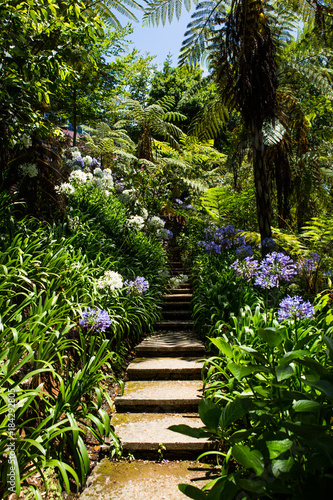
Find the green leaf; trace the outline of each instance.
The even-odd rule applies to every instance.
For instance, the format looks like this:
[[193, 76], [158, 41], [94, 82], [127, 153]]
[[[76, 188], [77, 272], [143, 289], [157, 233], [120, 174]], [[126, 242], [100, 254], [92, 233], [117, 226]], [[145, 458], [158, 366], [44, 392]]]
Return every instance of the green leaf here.
[[321, 392], [327, 396], [327, 398], [333, 401], [333, 385], [329, 382], [325, 380], [311, 381], [306, 380], [304, 383], [313, 387]]
[[318, 411], [322, 408], [321, 404], [315, 401], [309, 400], [299, 400], [295, 402], [294, 402], [292, 406], [293, 410], [296, 412], [314, 412]]
[[232, 447], [232, 454], [234, 458], [239, 464], [248, 469], [252, 468], [259, 477], [264, 471], [264, 460], [263, 456], [259, 450], [250, 450], [250, 448], [244, 445], [236, 445]]
[[290, 471], [294, 463], [294, 459], [291, 457], [287, 458], [289, 459], [283, 460], [273, 460], [272, 463], [272, 472], [275, 477], [279, 477], [281, 473], [288, 472]]
[[269, 451], [269, 455], [270, 459], [274, 459], [292, 447], [293, 443], [292, 441], [288, 439], [283, 439], [285, 440], [280, 440], [266, 441], [266, 445]]
[[333, 339], [330, 338], [324, 335], [323, 338], [325, 343], [326, 343], [331, 361], [333, 361]]
[[207, 398], [202, 398], [199, 404], [198, 409], [199, 415], [205, 426], [216, 431], [217, 431], [221, 414], [221, 410], [219, 406], [218, 406], [210, 400], [206, 399]]
[[230, 425], [234, 423], [239, 419], [245, 415], [249, 409], [251, 405], [251, 399], [247, 398], [241, 399], [243, 398], [239, 398], [229, 403], [223, 408], [220, 419], [220, 424], [223, 429], [227, 428]]
[[237, 483], [241, 488], [256, 494], [259, 495], [263, 493], [264, 489], [262, 484], [260, 480], [248, 479], [242, 478], [244, 479], [238, 479]]
[[285, 338], [285, 329], [267, 328], [258, 328], [257, 332], [260, 337], [272, 348], [276, 347], [276, 346], [280, 345]]
[[178, 487], [179, 490], [188, 497], [194, 500], [206, 500], [206, 496], [200, 489], [188, 484], [179, 484]]
[[295, 368], [294, 364], [291, 364], [287, 365], [277, 366], [276, 373], [277, 381], [279, 382], [283, 380], [285, 380], [289, 378], [295, 374]]
[[261, 371], [265, 371], [265, 372], [269, 371], [266, 367], [251, 365], [243, 365], [232, 362], [227, 363], [227, 367], [235, 378], [238, 380], [240, 380], [245, 377], [251, 374], [256, 373]]
[[233, 350], [231, 346], [225, 341], [221, 338], [209, 338], [209, 339], [224, 355], [230, 359], [234, 358], [233, 357]]

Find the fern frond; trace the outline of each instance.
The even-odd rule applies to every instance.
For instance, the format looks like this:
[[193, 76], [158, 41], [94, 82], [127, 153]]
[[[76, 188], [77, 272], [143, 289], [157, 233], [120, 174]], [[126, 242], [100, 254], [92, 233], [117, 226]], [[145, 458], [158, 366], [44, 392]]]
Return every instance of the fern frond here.
[[266, 122], [263, 127], [263, 131], [264, 143], [267, 146], [272, 146], [279, 143], [282, 140], [284, 135], [286, 131], [282, 124], [277, 120], [276, 119], [274, 124], [272, 123]]
[[[143, 22], [144, 26], [158, 26], [161, 21], [164, 26], [167, 18], [170, 23], [173, 19], [174, 14], [179, 21], [182, 11], [182, 6], [183, 2], [180, 0], [154, 0], [148, 4], [148, 6], [145, 10], [143, 17]], [[185, 0], [184, 5], [186, 10], [189, 11], [191, 7], [191, 0]], [[193, 0], [193, 4], [197, 5], [197, 0]]]

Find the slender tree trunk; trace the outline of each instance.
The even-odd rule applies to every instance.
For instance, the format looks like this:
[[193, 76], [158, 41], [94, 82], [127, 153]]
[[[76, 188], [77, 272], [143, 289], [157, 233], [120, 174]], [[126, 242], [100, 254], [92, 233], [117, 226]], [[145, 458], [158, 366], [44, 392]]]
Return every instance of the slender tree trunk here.
[[77, 139], [77, 91], [76, 87], [74, 87], [73, 94], [73, 126], [74, 130], [73, 135], [73, 147], [77, 146], [76, 145]]
[[253, 131], [253, 168], [255, 188], [256, 195], [257, 217], [262, 245], [262, 252], [263, 256], [268, 252], [268, 248], [263, 243], [266, 238], [271, 238], [272, 234], [271, 228], [272, 218], [272, 210], [269, 173], [266, 165], [265, 154], [265, 145], [264, 145], [262, 129], [254, 125], [252, 129]]

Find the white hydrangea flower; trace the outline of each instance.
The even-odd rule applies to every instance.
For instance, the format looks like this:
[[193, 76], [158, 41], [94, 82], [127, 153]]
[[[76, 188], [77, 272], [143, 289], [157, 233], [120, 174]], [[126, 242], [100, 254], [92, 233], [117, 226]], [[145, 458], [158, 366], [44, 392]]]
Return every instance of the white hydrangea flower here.
[[21, 165], [20, 164], [19, 168], [22, 174], [25, 175], [29, 176], [31, 178], [35, 177], [38, 175], [38, 171], [37, 166], [33, 163], [25, 163]]
[[140, 230], [144, 227], [145, 221], [143, 217], [139, 216], [131, 216], [127, 221], [127, 226], [132, 229], [136, 230]]
[[69, 183], [63, 183], [59, 186], [55, 187], [55, 189], [58, 193], [68, 195], [72, 194], [75, 192], [75, 188]]
[[88, 167], [92, 164], [93, 160], [91, 156], [87, 155], [88, 156], [83, 157], [83, 159], [85, 166], [89, 166]]
[[105, 271], [104, 275], [97, 280], [97, 284], [96, 285], [98, 289], [108, 289], [111, 291], [122, 288], [123, 286], [123, 280], [122, 276], [118, 273], [113, 271]]
[[110, 193], [111, 192], [105, 189], [103, 192], [105, 196], [105, 197], [109, 197]]
[[72, 149], [71, 154], [72, 154], [72, 158], [75, 159], [77, 157], [81, 156], [81, 154], [77, 148], [73, 148], [75, 149]]
[[103, 179], [95, 177], [94, 177], [91, 181], [92, 186], [98, 189], [102, 189], [103, 187]]
[[141, 207], [140, 211], [140, 215], [142, 216], [144, 220], [147, 220], [148, 216], [149, 215], [147, 210], [143, 207]]
[[165, 221], [164, 221], [157, 216], [154, 216], [150, 218], [148, 222], [148, 226], [152, 229], [157, 229], [155, 230], [163, 229], [165, 224]]
[[111, 176], [112, 172], [110, 168], [106, 168], [103, 170], [104, 174], [110, 174]]
[[130, 204], [134, 199], [135, 195], [135, 190], [133, 189], [123, 190], [119, 195], [119, 200], [126, 205]]
[[105, 175], [104, 173], [103, 180], [103, 184], [105, 188], [109, 190], [113, 189], [114, 184], [112, 175], [108, 173]]
[[91, 181], [93, 178], [93, 174], [91, 172], [87, 172], [86, 174], [86, 178], [87, 182]]
[[32, 142], [31, 138], [28, 134], [24, 133], [21, 138], [20, 141], [22, 145], [26, 148], [30, 148], [28, 147], [32, 146]]
[[157, 229], [156, 236], [159, 238], [167, 240], [169, 239], [169, 235], [167, 229], [163, 228], [161, 229]]
[[82, 185], [86, 183], [87, 179], [87, 175], [84, 171], [78, 170], [73, 170], [69, 177], [70, 184], [71, 183], [75, 185]]
[[103, 176], [103, 172], [101, 168], [97, 167], [96, 167], [93, 172], [94, 176], [102, 178]]

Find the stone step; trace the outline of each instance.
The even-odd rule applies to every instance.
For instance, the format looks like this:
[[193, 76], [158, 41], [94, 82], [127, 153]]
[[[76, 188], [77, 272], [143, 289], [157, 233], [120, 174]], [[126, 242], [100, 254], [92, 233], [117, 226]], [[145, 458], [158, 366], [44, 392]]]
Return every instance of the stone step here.
[[185, 294], [190, 294], [192, 291], [192, 289], [187, 283], [186, 286], [172, 289], [170, 292], [170, 294], [174, 295]]
[[150, 381], [130, 381], [126, 382], [123, 396], [115, 397], [115, 402], [117, 413], [130, 411], [139, 412], [197, 412], [200, 399], [202, 396], [202, 389], [203, 385], [201, 380], [164, 380]]
[[190, 302], [177, 301], [176, 299], [176, 301], [172, 301], [166, 302], [163, 304], [163, 311], [168, 311], [173, 309], [176, 310], [185, 310], [192, 311], [190, 304]]
[[220, 474], [220, 470], [206, 464], [202, 464], [192, 461], [166, 461], [160, 462], [143, 460], [131, 461], [114, 461], [104, 458], [94, 469], [92, 473], [88, 478], [86, 486], [79, 499], [82, 500], [185, 500], [185, 495], [178, 490], [178, 483], [192, 484], [201, 489], [207, 483]]
[[163, 330], [167, 331], [172, 330], [192, 330], [193, 328], [194, 322], [191, 320], [166, 320], [158, 322], [155, 325], [155, 329], [158, 330]]
[[159, 357], [149, 358], [144, 357], [140, 358], [135, 358], [129, 365], [127, 369], [127, 375], [129, 380], [150, 380], [163, 379], [182, 380], [187, 379], [192, 380], [201, 378], [201, 372], [203, 365], [203, 360], [198, 357]]
[[204, 356], [205, 352], [205, 345], [198, 339], [196, 335], [191, 332], [174, 331], [166, 333], [156, 332], [151, 336], [144, 339], [141, 343], [136, 346], [135, 350], [136, 354], [142, 357], [157, 356]]
[[189, 308], [186, 310], [165, 310], [163, 313], [163, 318], [166, 320], [191, 320], [191, 311]]
[[187, 455], [190, 453], [197, 457], [199, 453], [211, 448], [211, 443], [205, 438], [198, 439], [187, 436], [181, 434], [170, 430], [170, 426], [184, 424], [194, 428], [203, 427], [203, 423], [197, 414], [149, 413], [144, 414], [140, 413], [124, 413], [116, 414], [112, 419], [112, 424], [116, 434], [120, 439], [124, 451], [134, 454], [139, 453], [147, 454], [152, 453], [157, 455], [162, 443], [164, 449], [163, 456], [178, 456]]
[[163, 300], [167, 302], [172, 301], [179, 300], [188, 302], [192, 300], [194, 294], [185, 292], [183, 293], [173, 293], [167, 294], [163, 296]]

